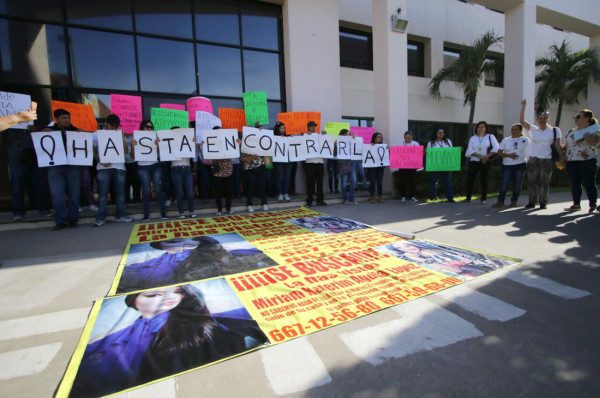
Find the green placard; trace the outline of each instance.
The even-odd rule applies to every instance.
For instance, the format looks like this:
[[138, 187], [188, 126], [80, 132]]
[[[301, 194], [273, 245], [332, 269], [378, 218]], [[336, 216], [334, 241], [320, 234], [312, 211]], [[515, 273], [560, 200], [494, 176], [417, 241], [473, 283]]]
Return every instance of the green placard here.
[[426, 171], [460, 171], [461, 161], [461, 147], [451, 147], [449, 148], [428, 148], [426, 151]]
[[187, 111], [178, 110], [161, 108], [151, 108], [151, 120], [156, 130], [168, 130], [173, 127], [188, 128], [189, 124], [188, 115]]
[[337, 136], [338, 135], [339, 135], [340, 130], [345, 129], [350, 130], [350, 125], [349, 123], [337, 122], [327, 122], [324, 129], [328, 134]]
[[261, 124], [269, 124], [269, 118], [266, 94], [263, 90], [262, 92], [251, 92], [243, 93], [243, 99], [246, 121], [247, 126], [254, 126], [257, 120]]

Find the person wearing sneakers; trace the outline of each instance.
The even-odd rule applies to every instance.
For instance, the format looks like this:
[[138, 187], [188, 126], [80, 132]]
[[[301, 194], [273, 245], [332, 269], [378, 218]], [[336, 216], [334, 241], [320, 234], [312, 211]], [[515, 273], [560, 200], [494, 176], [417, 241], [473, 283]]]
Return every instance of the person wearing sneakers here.
[[[101, 163], [98, 161], [97, 165], [98, 197], [98, 209], [94, 226], [97, 227], [104, 225], [107, 213], [108, 196], [112, 182], [114, 184], [116, 211], [116, 222], [130, 222], [134, 220], [126, 215], [125, 206], [125, 192], [126, 170], [125, 163]], [[120, 119], [117, 115], [111, 114], [106, 117], [106, 129], [118, 131], [120, 124]], [[94, 142], [95, 152], [94, 156], [98, 156], [98, 140], [97, 133], [94, 133]], [[121, 130], [121, 134], [123, 141], [123, 150], [127, 150], [127, 146]]]
[[[355, 198], [356, 174], [354, 166], [354, 161], [350, 159], [338, 159], [337, 164], [340, 176], [340, 187], [344, 204], [353, 205], [359, 205]], [[349, 134], [349, 130], [343, 128], [339, 133], [340, 136], [345, 136]], [[335, 154], [337, 157], [337, 141], [335, 147]]]
[[[369, 202], [374, 204], [376, 201], [375, 196], [375, 187], [377, 187], [377, 202], [384, 203], [382, 194], [382, 190], [383, 176], [385, 167], [374, 167], [368, 169], [368, 173], [370, 182], [369, 189], [370, 193]], [[372, 145], [379, 144], [383, 144], [383, 138], [381, 133], [375, 132], [372, 137], [371, 142]]]
[[[401, 200], [404, 204], [408, 199], [412, 202], [419, 202], [415, 196], [415, 185], [416, 169], [399, 169], [400, 182], [401, 186], [401, 192], [402, 198]], [[412, 132], [406, 131], [404, 135], [404, 141], [399, 146], [419, 146], [418, 142], [413, 140]]]
[[[196, 218], [197, 216], [194, 212], [194, 192], [192, 160], [193, 159], [187, 158], [176, 160], [171, 160], [171, 179], [174, 188], [176, 201], [180, 220], [185, 218], [183, 202], [184, 191], [188, 205], [188, 214], [190, 218]], [[179, 127], [174, 127], [171, 129], [175, 129]]]
[[[306, 206], [309, 207], [313, 205], [313, 199], [315, 192], [315, 185], [316, 187], [316, 197], [318, 206], [327, 206], [327, 204], [324, 200], [323, 188], [324, 172], [324, 159], [319, 157], [306, 159], [304, 165], [306, 182], [307, 198]], [[317, 134], [316, 129], [317, 123], [313, 121], [309, 121], [307, 124], [307, 134]], [[321, 134], [327, 134], [324, 130]]]
[[[437, 192], [437, 188], [438, 180], [442, 180], [444, 187], [447, 202], [455, 203], [453, 188], [451, 182], [451, 171], [444, 171], [440, 172], [429, 172], [430, 177], [429, 192], [429, 200], [435, 200]], [[452, 147], [452, 140], [445, 138], [445, 133], [442, 128], [438, 128], [433, 134], [427, 145], [427, 149], [434, 148]]]
[[252, 154], [242, 153], [240, 158], [245, 176], [247, 186], [246, 193], [246, 203], [248, 212], [253, 212], [253, 197], [255, 194], [262, 199], [261, 200], [262, 209], [268, 212], [267, 197], [265, 189], [266, 181], [266, 171], [264, 157]]
[[498, 142], [494, 135], [489, 133], [489, 128], [487, 122], [481, 121], [476, 125], [475, 134], [470, 138], [465, 155], [469, 159], [466, 196], [465, 202], [470, 202], [472, 197], [473, 188], [476, 177], [478, 173], [480, 177], [481, 204], [486, 204], [488, 183], [488, 177], [490, 169], [490, 161], [496, 154], [498, 150]]
[[514, 124], [511, 128], [511, 137], [504, 138], [500, 144], [497, 154], [503, 160], [501, 185], [498, 200], [492, 207], [497, 208], [503, 207], [506, 194], [510, 183], [512, 182], [513, 189], [510, 207], [516, 207], [521, 190], [522, 182], [526, 169], [526, 165], [525, 152], [531, 140], [524, 135], [522, 124]]
[[[273, 162], [275, 172], [276, 188], [279, 202], [287, 202], [291, 201], [291, 197], [289, 195], [289, 189], [293, 162]], [[285, 124], [278, 122], [274, 125], [273, 131], [275, 136], [286, 136], [286, 129]]]

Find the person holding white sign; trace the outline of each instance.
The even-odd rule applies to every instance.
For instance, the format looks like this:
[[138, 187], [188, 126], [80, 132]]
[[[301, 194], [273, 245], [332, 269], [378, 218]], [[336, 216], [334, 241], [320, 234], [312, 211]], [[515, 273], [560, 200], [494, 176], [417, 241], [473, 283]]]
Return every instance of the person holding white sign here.
[[[382, 194], [382, 189], [383, 177], [385, 166], [380, 166], [378, 167], [372, 167], [368, 169], [368, 173], [370, 182], [369, 189], [370, 194], [369, 201], [371, 203], [376, 203], [375, 194], [375, 189], [377, 186], [377, 192], [378, 196], [377, 201], [380, 203], [385, 203]], [[371, 141], [371, 145], [379, 144], [383, 144], [383, 138], [381, 133], [375, 132], [372, 137]]]
[[[292, 168], [293, 163], [288, 161], [282, 162], [273, 161], [273, 165], [275, 170], [275, 183], [279, 202], [287, 202], [291, 201], [291, 197], [289, 195], [289, 191]], [[281, 137], [285, 137], [287, 136], [285, 124], [278, 121], [273, 128], [274, 136]]]
[[[354, 166], [354, 161], [351, 159], [337, 159], [337, 166], [340, 177], [340, 185], [343, 201], [344, 204], [353, 205], [359, 205], [355, 198], [356, 174]], [[346, 129], [341, 129], [338, 136], [348, 136], [350, 130]], [[338, 142], [335, 143], [335, 155], [338, 156]]]
[[[183, 194], [185, 194], [188, 205], [188, 213], [190, 218], [196, 218], [197, 216], [194, 212], [194, 195], [193, 174], [190, 158], [181, 158], [183, 159], [171, 160], [171, 182], [172, 180], [180, 220], [185, 218], [183, 206]], [[194, 147], [197, 138], [193, 137]], [[171, 130], [179, 129], [179, 127], [172, 127]]]
[[[305, 160], [305, 165], [304, 165], [306, 177], [306, 183], [307, 197], [306, 206], [309, 207], [313, 205], [313, 199], [315, 192], [315, 184], [316, 186], [316, 197], [318, 206], [327, 206], [327, 204], [324, 200], [323, 186], [324, 172], [324, 159], [320, 157], [310, 158]], [[310, 121], [307, 123], [308, 135], [317, 134], [316, 129], [317, 125], [315, 121]], [[321, 134], [327, 134], [324, 130]]]
[[18, 124], [23, 123], [27, 123], [34, 120], [37, 120], [37, 103], [32, 101], [30, 110], [26, 110], [10, 115], [0, 117], [0, 132], [10, 128]]
[[252, 154], [242, 153], [240, 158], [242, 162], [247, 186], [246, 193], [246, 203], [248, 212], [254, 212], [253, 203], [253, 198], [255, 194], [261, 198], [261, 203], [263, 211], [268, 211], [267, 196], [265, 191], [266, 183], [266, 171], [264, 157]]
[[[120, 125], [120, 118], [116, 115], [112, 114], [107, 116], [106, 121], [106, 134], [110, 131], [116, 131], [120, 133], [121, 143], [115, 142], [109, 135], [105, 141], [102, 130], [94, 133], [94, 145], [97, 151], [95, 155], [98, 157], [97, 171], [98, 191], [98, 209], [94, 226], [97, 227], [104, 225], [107, 213], [108, 197], [111, 185], [114, 184], [115, 199], [116, 207], [116, 222], [123, 222], [127, 223], [134, 220], [126, 215], [125, 202], [126, 167], [124, 160], [124, 151], [128, 148], [122, 131], [118, 129]], [[123, 159], [123, 162], [107, 162], [108, 155]]]

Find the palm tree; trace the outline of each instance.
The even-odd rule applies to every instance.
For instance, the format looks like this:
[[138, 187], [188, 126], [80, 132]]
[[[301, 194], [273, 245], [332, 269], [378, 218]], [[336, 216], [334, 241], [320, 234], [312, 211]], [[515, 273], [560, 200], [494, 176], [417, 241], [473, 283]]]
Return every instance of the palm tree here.
[[470, 105], [469, 123], [469, 133], [473, 128], [473, 121], [477, 94], [481, 79], [486, 73], [499, 72], [503, 68], [502, 60], [490, 60], [486, 58], [486, 54], [491, 46], [495, 45], [503, 41], [503, 37], [496, 35], [492, 29], [476, 39], [472, 46], [468, 47], [461, 53], [459, 58], [447, 67], [441, 69], [431, 80], [429, 84], [429, 95], [437, 99], [441, 99], [440, 87], [443, 82], [448, 81], [454, 81], [463, 92], [464, 96], [464, 101], [463, 106]]
[[540, 83], [536, 97], [536, 112], [546, 111], [550, 102], [558, 102], [558, 108], [555, 125], [560, 126], [561, 113], [563, 105], [578, 103], [579, 94], [587, 94], [586, 90], [590, 79], [600, 82], [600, 63], [598, 59], [598, 50], [594, 48], [572, 52], [570, 45], [564, 39], [560, 46], [555, 44], [550, 47], [550, 52], [546, 55], [536, 59], [536, 67], [542, 69], [536, 77], [535, 81]]

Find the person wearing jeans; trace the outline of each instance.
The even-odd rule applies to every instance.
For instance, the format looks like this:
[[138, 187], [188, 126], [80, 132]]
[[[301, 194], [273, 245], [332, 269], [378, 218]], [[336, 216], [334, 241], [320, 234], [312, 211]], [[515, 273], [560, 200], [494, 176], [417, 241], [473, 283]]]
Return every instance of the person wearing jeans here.
[[467, 185], [467, 189], [465, 202], [470, 202], [472, 197], [472, 193], [475, 179], [478, 173], [480, 175], [481, 203], [485, 205], [487, 197], [488, 178], [490, 167], [490, 159], [495, 156], [498, 150], [498, 143], [496, 138], [493, 134], [489, 134], [489, 128], [487, 122], [481, 120], [476, 127], [476, 134], [471, 137], [469, 141], [465, 156], [469, 158]]
[[[446, 200], [451, 203], [455, 203], [453, 189], [451, 182], [451, 172], [447, 171], [441, 172], [430, 172], [429, 199], [431, 200], [435, 200], [437, 193], [437, 182], [441, 179], [444, 185], [445, 190]], [[445, 133], [443, 129], [439, 128], [433, 134], [427, 145], [427, 149], [436, 148], [452, 147], [452, 143], [450, 139], [445, 138]]]
[[253, 197], [255, 194], [262, 199], [261, 200], [262, 209], [266, 211], [268, 210], [267, 197], [265, 190], [266, 172], [264, 158], [265, 157], [252, 154], [242, 153], [241, 159], [246, 179], [247, 186], [246, 197], [246, 203], [248, 212], [254, 212], [253, 203]]
[[[382, 190], [383, 176], [385, 167], [376, 167], [368, 169], [368, 174], [370, 182], [369, 191], [370, 193], [369, 202], [374, 203], [376, 202], [375, 196], [375, 189], [377, 186], [377, 195], [378, 193], [377, 201], [380, 203], [384, 203], [382, 194]], [[377, 132], [373, 134], [371, 141], [371, 145], [382, 144], [383, 140], [382, 133]]]
[[523, 126], [517, 123], [511, 127], [511, 137], [504, 138], [500, 144], [498, 152], [498, 156], [503, 159], [502, 170], [502, 175], [500, 191], [497, 203], [492, 206], [494, 208], [499, 208], [503, 207], [506, 194], [510, 183], [512, 182], [513, 190], [510, 207], [516, 207], [521, 190], [523, 177], [526, 170], [525, 152], [531, 140], [523, 134]]
[[194, 200], [193, 177], [192, 169], [190, 166], [190, 159], [183, 159], [181, 160], [175, 160], [171, 161], [171, 179], [175, 192], [175, 196], [179, 213], [179, 218], [185, 218], [183, 207], [183, 197], [184, 191], [187, 200], [189, 216], [195, 219], [194, 208]]

